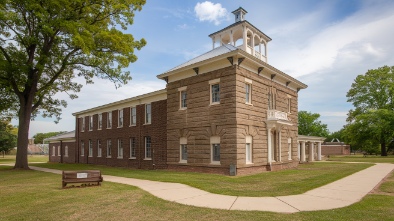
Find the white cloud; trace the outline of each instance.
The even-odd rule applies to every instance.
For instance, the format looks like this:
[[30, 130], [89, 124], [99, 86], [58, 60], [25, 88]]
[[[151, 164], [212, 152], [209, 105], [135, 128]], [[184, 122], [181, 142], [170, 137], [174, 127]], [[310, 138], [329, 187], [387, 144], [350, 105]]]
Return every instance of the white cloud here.
[[195, 7], [194, 10], [199, 21], [205, 21], [212, 22], [216, 25], [219, 25], [222, 21], [227, 20], [229, 20], [229, 16], [227, 10], [221, 6], [220, 2], [215, 4], [209, 1], [207, 1], [200, 3], [198, 2]]

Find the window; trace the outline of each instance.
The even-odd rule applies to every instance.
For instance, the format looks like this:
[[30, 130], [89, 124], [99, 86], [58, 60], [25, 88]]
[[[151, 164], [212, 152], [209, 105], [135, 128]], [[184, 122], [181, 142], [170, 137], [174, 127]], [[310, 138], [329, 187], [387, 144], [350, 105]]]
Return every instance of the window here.
[[251, 84], [247, 83], [245, 85], [245, 96], [246, 102], [247, 104], [251, 104]]
[[80, 118], [82, 119], [82, 124], [81, 131], [84, 132], [85, 128], [85, 117]]
[[151, 137], [145, 137], [145, 159], [151, 159], [152, 155], [151, 142]]
[[118, 158], [123, 158], [123, 143], [121, 139], [118, 139]]
[[84, 141], [81, 141], [81, 156], [84, 156]]
[[54, 145], [52, 148], [52, 156], [55, 156], [56, 155], [55, 151], [56, 153], [56, 147]]
[[93, 151], [92, 140], [89, 140], [89, 144], [88, 142], [89, 146], [88, 148], [90, 149], [88, 149], [89, 151], [88, 155], [89, 157], [93, 157]]
[[135, 138], [130, 138], [130, 158], [135, 159], [136, 157], [136, 149]]
[[276, 93], [275, 93], [276, 91], [272, 88], [270, 88], [270, 90], [268, 94], [268, 109], [273, 110], [276, 108]]
[[67, 157], [68, 157], [68, 146], [65, 146], [65, 152], [64, 156]]
[[107, 117], [107, 128], [112, 128], [112, 112], [108, 112]]
[[291, 113], [291, 97], [288, 97], [287, 100], [287, 112], [290, 113]]
[[101, 130], [102, 128], [102, 114], [100, 114], [102, 113], [98, 114], [98, 129]]
[[131, 107], [130, 110], [130, 126], [132, 126], [136, 125], [136, 107]]
[[211, 163], [214, 164], [220, 164], [220, 137], [218, 136], [214, 136], [210, 138], [211, 148]]
[[215, 85], [211, 85], [211, 99], [212, 97], [211, 103], [220, 103], [220, 89], [219, 84], [213, 84]]
[[97, 140], [97, 157], [101, 157], [102, 155], [101, 141], [99, 140]]
[[61, 156], [61, 150], [59, 145], [58, 148], [58, 156]]
[[251, 164], [252, 162], [252, 137], [250, 136], [246, 136], [246, 148], [245, 152], [246, 164]]
[[219, 104], [220, 102], [220, 89], [219, 82], [220, 84], [220, 79], [209, 80], [210, 88], [210, 104]]
[[215, 162], [215, 161], [220, 162], [220, 144], [212, 144], [212, 161]]
[[118, 111], [118, 127], [123, 127], [123, 109], [119, 110]]
[[181, 93], [181, 107], [182, 109], [186, 109], [187, 107], [187, 93], [188, 92], [184, 91], [179, 92]]
[[109, 157], [110, 159], [111, 156], [112, 142], [109, 138], [107, 141], [107, 157]]
[[89, 131], [92, 131], [93, 129], [93, 116], [89, 116]]
[[145, 124], [150, 124], [151, 122], [151, 104], [146, 104], [145, 107]]
[[182, 137], [180, 139], [180, 163], [187, 163], [188, 156], [187, 149], [187, 138], [183, 137]]
[[180, 101], [180, 110], [188, 109], [187, 108], [187, 91], [186, 93], [187, 86], [183, 86], [185, 87], [178, 88]]

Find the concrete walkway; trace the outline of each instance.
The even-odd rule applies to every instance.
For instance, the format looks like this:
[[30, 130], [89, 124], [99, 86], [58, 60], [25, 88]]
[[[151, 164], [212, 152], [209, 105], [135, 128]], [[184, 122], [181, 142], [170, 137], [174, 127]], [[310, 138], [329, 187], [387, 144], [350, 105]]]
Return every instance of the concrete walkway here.
[[[103, 175], [104, 180], [106, 181], [130, 185], [138, 187], [162, 199], [182, 204], [200, 207], [231, 210], [244, 210], [265, 211], [285, 213], [293, 213], [301, 211], [328, 210], [348, 206], [361, 200], [367, 194], [386, 176], [394, 169], [394, 164], [379, 163], [375, 165], [339, 180], [321, 187], [314, 189], [302, 194], [296, 195], [273, 197], [252, 197], [232, 196], [215, 194], [182, 184], [144, 180], [107, 175]], [[61, 170], [57, 170], [30, 166], [30, 168], [35, 170], [54, 173], [61, 174]]]

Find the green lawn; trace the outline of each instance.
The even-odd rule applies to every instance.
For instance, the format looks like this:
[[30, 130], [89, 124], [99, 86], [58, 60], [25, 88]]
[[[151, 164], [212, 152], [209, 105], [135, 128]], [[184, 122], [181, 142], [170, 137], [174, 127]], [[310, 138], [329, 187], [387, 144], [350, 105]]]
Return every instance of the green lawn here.
[[[235, 211], [208, 209], [183, 205], [159, 199], [133, 186], [104, 182], [101, 187], [96, 187], [61, 189], [61, 176], [59, 175], [35, 171], [10, 170], [11, 167], [0, 166], [0, 220], [289, 220], [293, 221], [306, 220], [354, 220], [358, 221], [363, 220], [375, 221], [388, 220], [394, 220], [394, 196], [384, 195], [389, 194], [382, 188], [383, 194], [372, 194], [367, 196], [360, 202], [344, 208], [324, 211], [306, 212], [291, 214], [284, 214], [267, 212]], [[394, 184], [394, 177], [390, 176], [388, 183], [392, 188]], [[286, 185], [291, 188], [291, 182]], [[282, 174], [276, 173], [276, 177]]]
[[[35, 163], [39, 162], [40, 163], [44, 162], [44, 163], [48, 162], [49, 158], [48, 155], [28, 155], [28, 162], [31, 163]], [[7, 163], [7, 164], [11, 163], [15, 163], [15, 155], [5, 155], [3, 159], [3, 155], [1, 155], [0, 158], [0, 164], [4, 164]]]
[[330, 155], [329, 159], [327, 160], [332, 161], [351, 162], [362, 162], [381, 163], [394, 163], [394, 155], [385, 156], [385, 157], [373, 155], [368, 155], [365, 157], [361, 154], [357, 154], [359, 155]]
[[185, 172], [179, 172], [160, 170], [141, 170], [82, 164], [63, 164], [55, 163], [39, 164], [35, 166], [63, 170], [73, 170], [96, 169], [101, 170], [103, 174], [125, 177], [167, 182], [181, 183], [214, 193], [238, 196], [281, 196], [286, 195], [299, 194], [342, 178], [373, 165], [371, 164], [347, 164], [346, 163], [324, 163], [302, 164], [297, 168], [293, 169], [271, 172], [262, 173], [248, 176], [241, 176], [233, 177], [221, 175]]

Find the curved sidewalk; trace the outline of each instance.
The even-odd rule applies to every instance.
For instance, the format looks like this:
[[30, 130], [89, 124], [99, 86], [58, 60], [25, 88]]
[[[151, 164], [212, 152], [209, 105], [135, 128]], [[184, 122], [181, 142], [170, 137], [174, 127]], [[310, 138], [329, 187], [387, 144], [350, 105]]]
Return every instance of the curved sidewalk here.
[[[386, 176], [394, 169], [394, 164], [379, 163], [375, 165], [344, 178], [323, 186], [298, 195], [294, 195], [274, 197], [249, 197], [221, 195], [211, 193], [192, 187], [183, 184], [144, 180], [107, 175], [103, 175], [104, 180], [106, 181], [130, 185], [138, 187], [162, 199], [187, 205], [217, 209], [236, 210], [244, 210], [265, 211], [285, 213], [293, 213], [303, 211], [326, 210], [344, 207], [350, 205], [359, 201], [375, 187]], [[61, 174], [61, 170], [57, 170], [30, 166], [30, 168], [35, 170], [54, 173]]]

